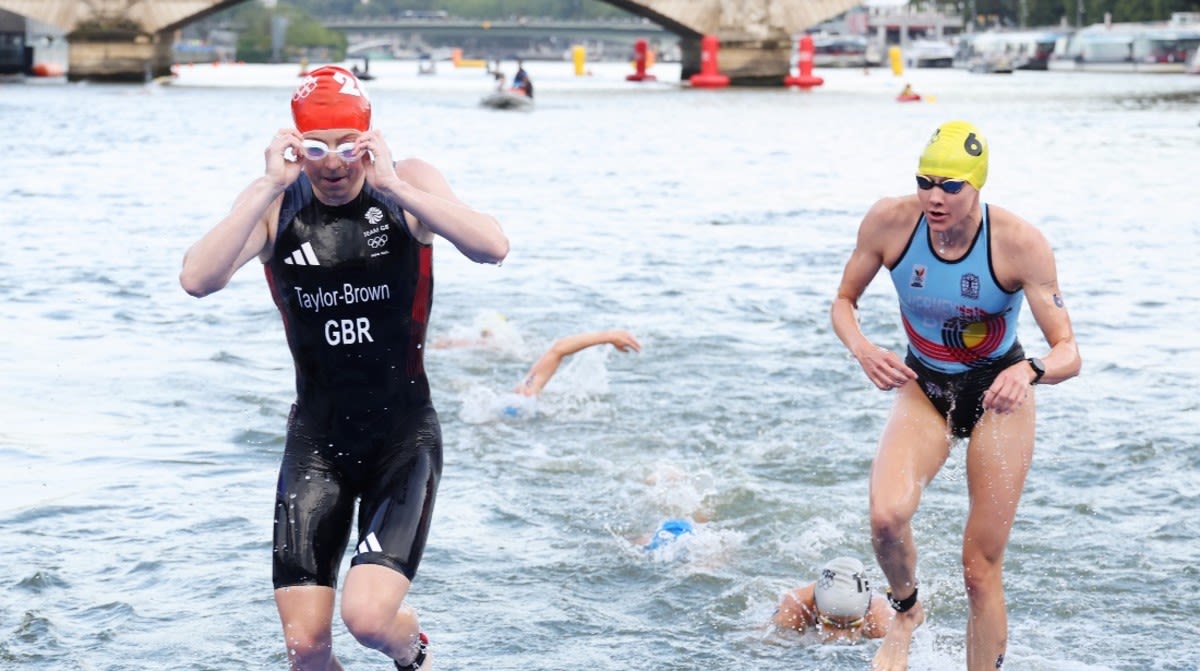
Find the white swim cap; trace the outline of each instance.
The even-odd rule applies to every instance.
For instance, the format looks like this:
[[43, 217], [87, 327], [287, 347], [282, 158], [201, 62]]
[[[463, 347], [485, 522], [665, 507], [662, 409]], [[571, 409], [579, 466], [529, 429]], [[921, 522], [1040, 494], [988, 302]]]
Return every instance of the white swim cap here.
[[865, 615], [869, 607], [871, 592], [862, 561], [849, 557], [838, 557], [825, 564], [815, 585], [815, 600], [817, 608], [824, 615], [842, 618], [859, 618]]

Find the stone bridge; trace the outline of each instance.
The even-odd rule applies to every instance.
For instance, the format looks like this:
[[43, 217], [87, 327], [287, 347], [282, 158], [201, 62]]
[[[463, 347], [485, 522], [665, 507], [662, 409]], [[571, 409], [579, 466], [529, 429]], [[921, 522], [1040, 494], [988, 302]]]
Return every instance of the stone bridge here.
[[[794, 34], [860, 5], [863, 0], [603, 0], [609, 4], [646, 19], [679, 36], [682, 55], [682, 76], [685, 80], [700, 68], [700, 37], [713, 34], [721, 41], [718, 64], [734, 85], [780, 86], [788, 71]], [[0, 0], [0, 8], [62, 28], [68, 35], [68, 79], [73, 80], [142, 81], [147, 75], [160, 76], [170, 72], [173, 32], [194, 21], [247, 0]]]
[[67, 33], [68, 47], [67, 76], [69, 80], [142, 81], [148, 76], [162, 76], [170, 73], [174, 32], [182, 26], [247, 0], [0, 0], [0, 8], [58, 27]]

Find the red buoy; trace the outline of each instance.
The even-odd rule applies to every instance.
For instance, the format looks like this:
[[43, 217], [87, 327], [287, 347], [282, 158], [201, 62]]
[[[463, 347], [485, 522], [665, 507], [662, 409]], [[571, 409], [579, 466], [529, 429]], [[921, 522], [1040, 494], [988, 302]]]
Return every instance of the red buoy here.
[[784, 84], [788, 86], [794, 86], [806, 89], [824, 84], [823, 78], [812, 75], [815, 49], [811, 35], [805, 34], [798, 40], [797, 55], [797, 66], [798, 74], [784, 78]]
[[729, 77], [719, 73], [717, 57], [719, 49], [719, 39], [713, 35], [704, 35], [701, 41], [701, 72], [690, 77], [689, 81], [693, 87], [704, 88], [721, 88], [729, 85], [730, 81]]
[[646, 73], [648, 54], [648, 44], [645, 39], [639, 38], [635, 43], [634, 47], [635, 55], [635, 65], [636, 73], [627, 75], [626, 80], [631, 81], [656, 81], [656, 76]]
[[40, 62], [33, 65], [30, 72], [34, 77], [58, 77], [65, 75], [65, 69], [60, 65], [53, 63], [46, 63]]

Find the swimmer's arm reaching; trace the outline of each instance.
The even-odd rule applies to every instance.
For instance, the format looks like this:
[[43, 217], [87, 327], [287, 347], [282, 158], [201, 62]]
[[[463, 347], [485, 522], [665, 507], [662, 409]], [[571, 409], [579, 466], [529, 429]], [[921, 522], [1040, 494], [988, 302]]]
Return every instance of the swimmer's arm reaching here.
[[604, 344], [610, 344], [623, 352], [633, 351], [640, 352], [641, 346], [634, 336], [626, 331], [618, 329], [577, 334], [559, 339], [533, 364], [519, 385], [515, 389], [516, 393], [526, 396], [537, 396], [556, 372], [564, 358], [592, 346]]

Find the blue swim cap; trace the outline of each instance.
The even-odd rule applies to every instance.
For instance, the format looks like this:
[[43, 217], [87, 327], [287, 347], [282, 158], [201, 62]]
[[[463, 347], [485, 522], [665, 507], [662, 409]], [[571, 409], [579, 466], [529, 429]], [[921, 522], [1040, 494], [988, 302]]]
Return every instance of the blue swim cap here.
[[520, 412], [520, 408], [512, 405], [506, 405], [502, 410], [503, 415], [510, 417], [515, 417], [519, 416]]
[[655, 550], [666, 545], [682, 535], [693, 531], [693, 526], [690, 520], [682, 518], [672, 518], [663, 521], [654, 533], [650, 541], [644, 547], [645, 550], [650, 551]]

